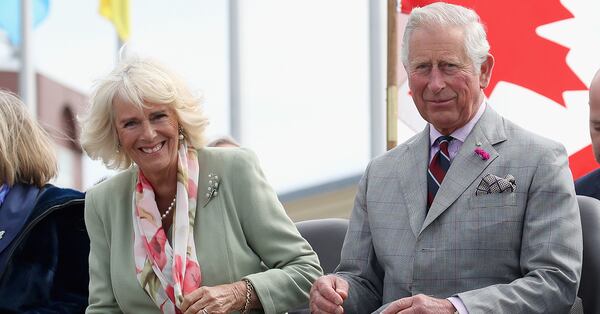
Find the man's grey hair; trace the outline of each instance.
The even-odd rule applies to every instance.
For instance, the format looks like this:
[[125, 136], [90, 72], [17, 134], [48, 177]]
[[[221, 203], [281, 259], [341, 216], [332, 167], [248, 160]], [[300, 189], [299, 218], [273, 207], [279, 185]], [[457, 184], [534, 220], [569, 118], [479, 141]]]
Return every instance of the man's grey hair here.
[[225, 136], [221, 136], [212, 140], [205, 145], [208, 147], [240, 147], [241, 145], [234, 139], [230, 136], [226, 135]]
[[412, 34], [415, 29], [431, 27], [460, 27], [464, 32], [464, 43], [465, 51], [471, 60], [476, 70], [479, 72], [481, 66], [487, 59], [490, 47], [484, 27], [475, 11], [461, 6], [441, 2], [437, 2], [420, 8], [414, 8], [409, 17], [404, 33], [401, 51], [401, 59], [404, 66], [408, 66], [409, 40]]

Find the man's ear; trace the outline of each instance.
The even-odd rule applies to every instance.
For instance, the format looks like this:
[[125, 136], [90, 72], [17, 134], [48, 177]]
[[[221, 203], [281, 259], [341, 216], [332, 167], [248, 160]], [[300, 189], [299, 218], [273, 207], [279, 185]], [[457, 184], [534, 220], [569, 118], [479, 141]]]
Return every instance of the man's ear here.
[[486, 61], [485, 61], [481, 64], [480, 71], [479, 82], [480, 80], [480, 88], [482, 89], [486, 88], [489, 84], [491, 77], [494, 64], [494, 57], [490, 54], [488, 54], [487, 57]]
[[409, 74], [408, 67], [406, 64], [402, 63], [404, 70], [406, 74], [406, 78], [408, 85], [410, 91], [410, 79], [407, 78], [409, 78]]

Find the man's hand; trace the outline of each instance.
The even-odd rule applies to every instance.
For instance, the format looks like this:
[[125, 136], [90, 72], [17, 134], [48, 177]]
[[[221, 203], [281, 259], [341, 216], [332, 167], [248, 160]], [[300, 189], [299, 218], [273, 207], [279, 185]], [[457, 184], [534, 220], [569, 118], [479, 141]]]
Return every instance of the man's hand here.
[[343, 301], [347, 298], [349, 286], [345, 280], [335, 275], [328, 275], [318, 278], [314, 283], [310, 292], [310, 307], [311, 313], [317, 314], [322, 313], [333, 313], [340, 314], [344, 312], [342, 305]]
[[422, 314], [437, 313], [442, 314], [446, 313], [451, 314], [455, 312], [456, 310], [452, 303], [446, 299], [439, 299], [421, 294], [400, 299], [391, 303], [381, 314], [393, 314], [398, 313], [407, 314], [411, 313], [418, 314]]

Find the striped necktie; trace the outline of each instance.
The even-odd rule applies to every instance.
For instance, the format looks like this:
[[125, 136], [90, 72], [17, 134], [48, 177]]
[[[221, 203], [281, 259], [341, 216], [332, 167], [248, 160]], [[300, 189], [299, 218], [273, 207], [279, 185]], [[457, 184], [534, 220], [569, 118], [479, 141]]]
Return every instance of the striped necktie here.
[[441, 136], [436, 139], [437, 144], [439, 142], [439, 149], [432, 159], [428, 169], [428, 173], [427, 180], [428, 186], [427, 209], [429, 209], [444, 178], [450, 166], [450, 156], [448, 150], [449, 142], [453, 140], [453, 137], [449, 136]]

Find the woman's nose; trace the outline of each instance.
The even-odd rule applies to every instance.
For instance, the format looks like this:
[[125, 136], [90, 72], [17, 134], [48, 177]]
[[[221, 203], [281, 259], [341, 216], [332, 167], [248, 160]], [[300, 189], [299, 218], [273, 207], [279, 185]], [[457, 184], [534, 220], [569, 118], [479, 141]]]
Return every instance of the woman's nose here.
[[146, 122], [143, 123], [143, 132], [142, 134], [144, 139], [150, 140], [154, 138], [156, 134], [156, 132], [152, 124], [146, 121]]

